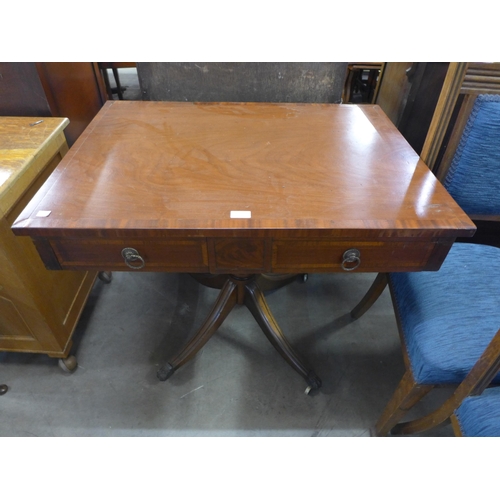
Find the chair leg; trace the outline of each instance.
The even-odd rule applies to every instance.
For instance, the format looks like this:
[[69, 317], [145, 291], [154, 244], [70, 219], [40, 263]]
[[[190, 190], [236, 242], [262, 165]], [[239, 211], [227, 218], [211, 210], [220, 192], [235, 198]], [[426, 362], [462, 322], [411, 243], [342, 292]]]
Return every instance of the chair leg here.
[[112, 68], [113, 73], [114, 77], [117, 87], [117, 95], [118, 93], [119, 100], [123, 100], [123, 96], [122, 89], [119, 77], [118, 69], [116, 68]]
[[383, 413], [376, 424], [375, 431], [376, 436], [387, 436], [391, 430], [417, 402], [423, 398], [433, 387], [432, 385], [421, 386], [416, 383], [411, 372], [407, 370], [395, 391], [391, 399], [385, 408]]
[[353, 319], [358, 319], [367, 311], [368, 311], [380, 296], [384, 290], [388, 283], [388, 275], [385, 273], [379, 273], [375, 279], [373, 283], [365, 295], [357, 305], [350, 313]]
[[450, 417], [451, 422], [454, 433], [456, 437], [463, 437], [462, 431], [461, 430], [460, 425], [457, 418], [455, 414], [452, 414]]
[[472, 394], [480, 394], [489, 385], [500, 369], [500, 329], [495, 335], [488, 346], [467, 376], [446, 401], [434, 411], [422, 417], [395, 425], [391, 432], [393, 434], [411, 434], [420, 433], [438, 427], [447, 423], [464, 398]]
[[105, 86], [108, 97], [109, 100], [113, 100], [113, 96], [109, 79], [107, 68], [101, 68], [101, 70], [105, 84]]

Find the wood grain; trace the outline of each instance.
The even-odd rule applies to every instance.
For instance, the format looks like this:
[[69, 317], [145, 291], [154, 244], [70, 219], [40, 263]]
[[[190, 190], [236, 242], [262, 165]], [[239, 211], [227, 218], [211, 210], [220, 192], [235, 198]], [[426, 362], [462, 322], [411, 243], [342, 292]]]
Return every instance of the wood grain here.
[[[15, 234], [71, 237], [91, 234], [110, 237], [137, 235], [159, 236], [188, 235], [222, 237], [264, 235], [269, 236], [310, 237], [312, 232], [327, 237], [357, 234], [392, 238], [395, 233], [420, 237], [424, 234], [454, 237], [474, 233], [473, 225], [377, 106], [330, 105], [326, 104], [185, 103], [114, 101], [106, 104], [61, 163], [42, 191], [21, 215], [13, 226]], [[230, 219], [231, 210], [250, 210], [251, 219]], [[51, 211], [49, 218], [35, 217], [39, 210]]]
[[[106, 104], [13, 225], [14, 234], [32, 236], [48, 269], [129, 270], [120, 252], [127, 247], [135, 248], [145, 265], [134, 271], [250, 274], [254, 273], [341, 272], [344, 251], [354, 248], [361, 251], [361, 262], [355, 272], [438, 270], [456, 236], [470, 236], [476, 228], [424, 164], [377, 105], [363, 105], [227, 103], [188, 103], [113, 101]], [[232, 218], [232, 211], [249, 211], [251, 218]], [[50, 213], [48, 217], [39, 217], [40, 212]]]

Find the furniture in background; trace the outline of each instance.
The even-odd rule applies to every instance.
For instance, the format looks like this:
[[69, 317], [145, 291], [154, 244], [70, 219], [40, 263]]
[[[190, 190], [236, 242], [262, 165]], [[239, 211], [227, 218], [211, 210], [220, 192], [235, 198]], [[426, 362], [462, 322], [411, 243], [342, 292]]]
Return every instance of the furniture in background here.
[[449, 66], [448, 62], [386, 62], [380, 76], [375, 103], [381, 106], [384, 111], [416, 152], [420, 155], [444, 81]]
[[98, 112], [106, 100], [106, 95], [104, 85], [97, 63], [87, 62], [72, 62], [4, 63], [0, 62], [0, 116], [55, 117], [69, 117], [69, 123], [64, 133], [70, 147]]
[[[500, 63], [452, 63], [449, 73], [452, 78], [448, 78], [438, 105], [429, 130], [429, 136], [424, 146], [422, 153], [439, 180], [444, 181], [446, 175], [453, 157], [463, 133], [464, 128], [478, 95], [482, 94], [494, 96], [500, 95]], [[478, 214], [472, 211], [472, 216], [478, 229], [472, 239], [458, 240], [500, 246], [500, 238], [498, 216], [484, 213]], [[498, 135], [491, 137], [491, 150], [496, 153], [495, 146], [498, 141]], [[488, 189], [491, 194], [492, 185]]]
[[456, 436], [461, 437], [500, 437], [500, 387], [494, 387], [486, 389], [481, 395], [474, 396], [470, 396], [464, 399], [460, 406], [451, 416], [451, 422]]
[[346, 104], [349, 103], [368, 103], [372, 104], [376, 102], [384, 68], [386, 63], [376, 62], [350, 62], [347, 67], [347, 74], [342, 96], [342, 102]]
[[[500, 151], [497, 144], [500, 133], [500, 68], [478, 65], [463, 63], [451, 63], [423, 149], [422, 156], [455, 199], [476, 223], [483, 220], [497, 224], [496, 247], [479, 240], [454, 245], [440, 270], [434, 274], [422, 273], [416, 276], [408, 273], [379, 274], [373, 285], [351, 314], [356, 319], [363, 315], [375, 301], [389, 283], [402, 343], [406, 372], [376, 426], [377, 435], [385, 435], [389, 432], [403, 434], [423, 431], [446, 422], [463, 398], [481, 392], [497, 374], [499, 368], [500, 348], [497, 331], [500, 325], [500, 256], [498, 223], [500, 219]], [[431, 414], [409, 422], [398, 423], [413, 406], [436, 385], [458, 385], [453, 395], [439, 408]], [[446, 147], [439, 163], [440, 151], [446, 137]], [[478, 95], [486, 89], [494, 95]]]
[[[136, 67], [136, 62], [100, 62], [97, 63], [102, 75], [105, 85], [107, 95], [109, 100], [113, 100], [113, 94], [117, 93], [119, 100], [123, 100], [123, 93], [125, 90], [125, 88], [121, 86], [119, 75], [119, 68], [132, 68]], [[116, 86], [114, 87], [111, 86], [108, 73], [108, 69], [112, 70]]]
[[[157, 373], [162, 381], [195, 356], [237, 304], [246, 305], [274, 347], [307, 382], [309, 388], [320, 387], [321, 381], [289, 343], [271, 312], [257, 278], [266, 273], [340, 273], [438, 270], [456, 237], [474, 234], [474, 225], [419, 158], [378, 106], [360, 105], [265, 103], [206, 103], [125, 101], [109, 101], [13, 225], [15, 235], [32, 237], [47, 267], [56, 270], [115, 270], [199, 273], [219, 281], [221, 291], [209, 316], [183, 350]], [[39, 211], [52, 211], [48, 217], [38, 217]]]
[[68, 123], [67, 118], [39, 117], [0, 117], [0, 255], [0, 350], [37, 353], [43, 353], [60, 359], [60, 367], [70, 371], [76, 368], [76, 358], [69, 355], [72, 335], [96, 276], [93, 271], [67, 271], [60, 273], [47, 271], [30, 238], [14, 236], [10, 227], [67, 152], [68, 148], [63, 132]]

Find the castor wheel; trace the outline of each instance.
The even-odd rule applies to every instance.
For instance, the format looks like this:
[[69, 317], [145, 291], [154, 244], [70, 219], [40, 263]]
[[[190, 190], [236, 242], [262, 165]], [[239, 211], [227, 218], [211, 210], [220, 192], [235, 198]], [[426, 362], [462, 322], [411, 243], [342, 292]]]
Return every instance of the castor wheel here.
[[171, 376], [172, 376], [175, 371], [174, 367], [169, 363], [167, 362], [162, 368], [157, 371], [157, 378], [161, 381], [165, 381]]
[[111, 283], [112, 279], [112, 272], [111, 272], [102, 271], [98, 273], [98, 277], [100, 280], [106, 284], [107, 284]]
[[300, 280], [301, 283], [306, 283], [308, 279], [308, 275], [309, 274], [305, 273], [301, 275]]
[[315, 371], [310, 370], [307, 376], [307, 381], [309, 384], [304, 391], [307, 396], [311, 391], [315, 389], [319, 389], [322, 385], [322, 381], [321, 380], [314, 372]]
[[73, 373], [76, 369], [78, 365], [77, 360], [75, 356], [71, 355], [66, 358], [62, 359], [63, 358], [59, 359], [58, 363], [60, 368], [67, 373]]
[[8, 386], [4, 384], [1, 384], [0, 387], [0, 395], [4, 395], [8, 390]]

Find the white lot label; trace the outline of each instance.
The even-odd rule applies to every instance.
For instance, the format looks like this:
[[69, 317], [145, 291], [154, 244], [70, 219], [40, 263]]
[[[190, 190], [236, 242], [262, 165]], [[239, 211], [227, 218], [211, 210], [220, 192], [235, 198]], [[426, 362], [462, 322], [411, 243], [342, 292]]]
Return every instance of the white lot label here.
[[251, 211], [231, 211], [230, 214], [230, 218], [251, 218]]

